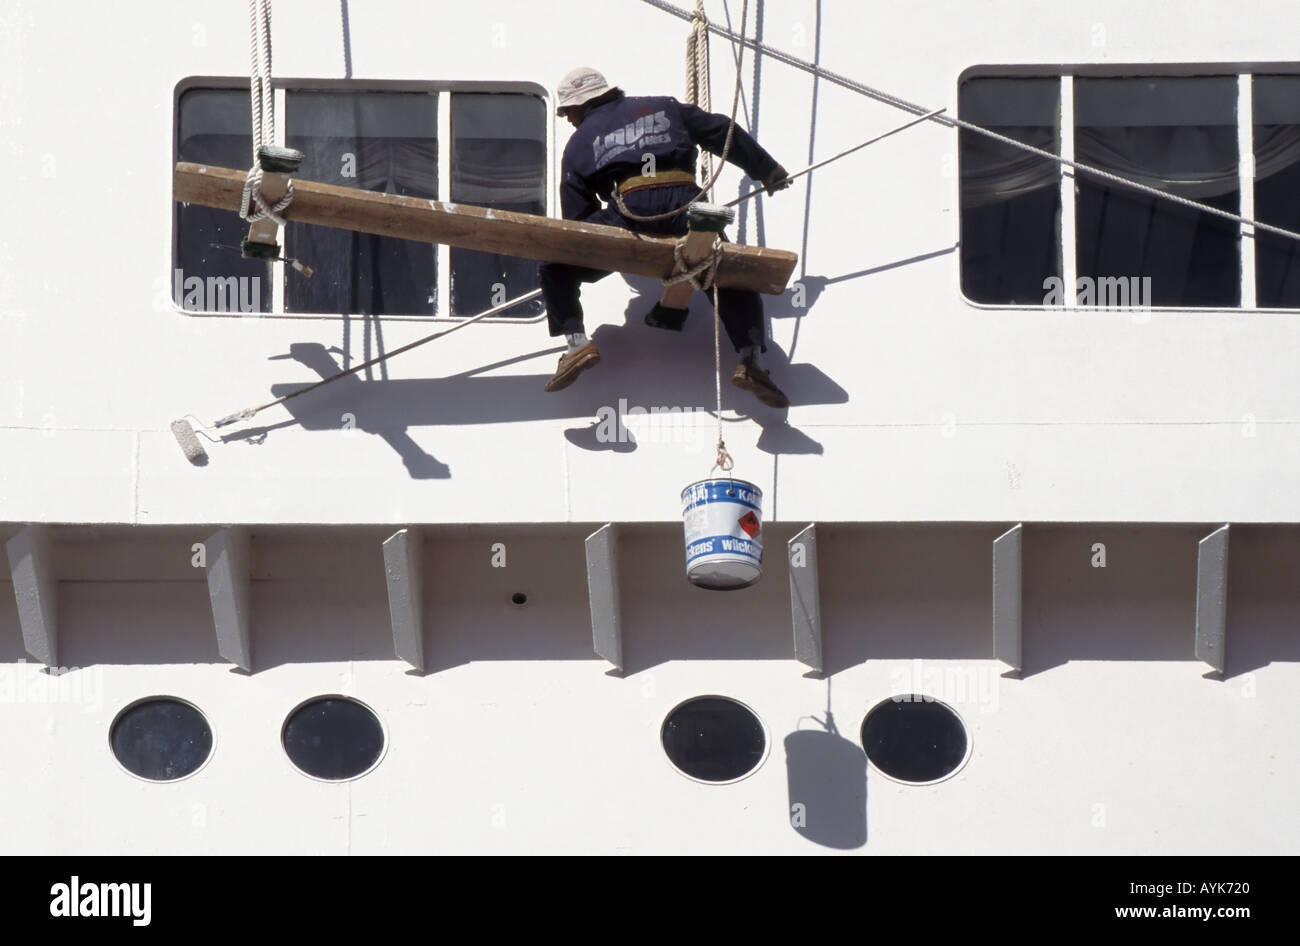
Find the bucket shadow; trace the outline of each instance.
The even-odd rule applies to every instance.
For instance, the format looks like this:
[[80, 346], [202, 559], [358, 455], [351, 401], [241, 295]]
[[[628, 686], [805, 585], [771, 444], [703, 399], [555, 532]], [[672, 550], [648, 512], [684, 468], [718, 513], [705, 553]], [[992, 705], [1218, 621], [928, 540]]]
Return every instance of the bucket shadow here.
[[829, 713], [821, 729], [797, 729], [786, 736], [784, 742], [787, 775], [788, 809], [792, 828], [805, 839], [821, 846], [841, 850], [862, 848], [867, 842], [867, 773], [865, 753], [858, 745], [839, 734]]

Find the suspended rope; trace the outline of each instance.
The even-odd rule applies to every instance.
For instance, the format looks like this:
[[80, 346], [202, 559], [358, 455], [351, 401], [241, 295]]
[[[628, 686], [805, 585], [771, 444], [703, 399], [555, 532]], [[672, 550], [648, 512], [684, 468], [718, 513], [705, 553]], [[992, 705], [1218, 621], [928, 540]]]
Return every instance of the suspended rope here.
[[[706, 112], [711, 112], [711, 71], [709, 49], [708, 21], [702, 0], [696, 0], [696, 5], [687, 42], [685, 99], [688, 104], [696, 105]], [[706, 188], [710, 191], [711, 200], [715, 176], [712, 152], [704, 152], [707, 169], [706, 185], [702, 185], [701, 196]], [[730, 144], [735, 121], [737, 97], [733, 102], [727, 138], [724, 149], [724, 159]], [[736, 88], [738, 94], [740, 77], [739, 63], [737, 63]]]
[[[950, 128], [954, 127], [975, 133], [1082, 173], [1102, 178], [1113, 183], [1256, 229], [1300, 241], [1300, 233], [1275, 226], [1183, 197], [1097, 167], [1077, 162], [1006, 136], [974, 123], [958, 118], [952, 118], [883, 91], [746, 37], [723, 27], [708, 23], [707, 30], [780, 62], [883, 103], [918, 116], [929, 113], [932, 121]], [[663, 0], [641, 0], [647, 4], [682, 19], [694, 20], [689, 12]]]
[[271, 76], [272, 53], [271, 48], [271, 0], [249, 0], [250, 30], [250, 88], [252, 139], [252, 164], [245, 180], [242, 194], [240, 216], [252, 224], [268, 218], [279, 226], [285, 226], [285, 220], [280, 216], [290, 205], [294, 197], [292, 180], [288, 181], [285, 196], [273, 205], [267, 203], [262, 193], [263, 171], [260, 152], [275, 145], [274, 104]]
[[[705, 285], [711, 284], [714, 310], [714, 344], [715, 364], [714, 368], [717, 432], [716, 458], [713, 468], [729, 474], [735, 464], [727, 450], [723, 436], [722, 401], [721, 328], [719, 292], [715, 277], [721, 254], [722, 234], [718, 233], [713, 240]], [[703, 61], [703, 82], [699, 83], [699, 72], [697, 66], [697, 85], [702, 83], [705, 102], [709, 100], [710, 75], [708, 69], [708, 23], [704, 14], [702, 0], [697, 0], [696, 14], [693, 24], [692, 38], [696, 62]], [[730, 125], [718, 167], [719, 172], [725, 162], [734, 131], [744, 56], [744, 46], [742, 41], [736, 57], [736, 74]], [[711, 155], [708, 162], [709, 170], [708, 189], [710, 202], [715, 203], [715, 180], [714, 168]], [[740, 36], [744, 38], [747, 20], [748, 0], [744, 0], [740, 24]], [[702, 286], [692, 278], [691, 283], [698, 288]], [[674, 252], [680, 266], [680, 252]]]
[[711, 104], [709, 83], [710, 71], [708, 48], [708, 23], [703, 6], [703, 0], [697, 0], [695, 11], [691, 21], [691, 30], [687, 40], [686, 64], [685, 99], [688, 103], [697, 105], [706, 111], [711, 111]]

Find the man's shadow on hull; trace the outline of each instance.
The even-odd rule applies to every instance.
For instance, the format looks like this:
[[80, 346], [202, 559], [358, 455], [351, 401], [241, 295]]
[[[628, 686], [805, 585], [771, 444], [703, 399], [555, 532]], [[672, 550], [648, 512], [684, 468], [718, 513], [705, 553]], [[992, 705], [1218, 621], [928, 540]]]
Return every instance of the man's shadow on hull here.
[[[248, 430], [235, 437], [256, 441], [270, 431], [296, 423], [306, 430], [337, 431], [346, 424], [380, 437], [397, 452], [413, 479], [451, 478], [451, 468], [413, 441], [410, 428], [574, 419], [583, 422], [565, 431], [570, 443], [585, 450], [627, 452], [637, 449], [634, 434], [624, 429], [613, 438], [604, 435], [598, 418], [636, 407], [714, 413], [715, 395], [712, 309], [698, 292], [682, 333], [646, 327], [642, 320], [661, 290], [657, 280], [627, 280], [640, 293], [629, 301], [625, 326], [602, 325], [591, 335], [601, 353], [601, 363], [583, 374], [570, 388], [550, 394], [543, 390], [562, 348], [549, 346], [536, 352], [438, 378], [376, 381], [350, 376], [285, 405], [293, 420]], [[729, 383], [731, 373], [739, 359], [723, 333], [723, 408], [741, 413], [762, 427], [758, 448], [772, 454], [822, 453], [821, 445], [788, 424], [788, 409], [771, 409]], [[813, 364], [791, 364], [781, 349], [769, 342], [766, 366], [795, 406], [848, 402], [847, 392]], [[287, 355], [272, 356], [297, 360], [324, 379], [343, 370], [330, 350], [318, 343], [293, 343]], [[528, 360], [542, 360], [546, 368], [538, 374], [491, 376], [484, 373]], [[298, 383], [272, 385], [271, 394], [278, 398], [304, 388]], [[545, 326], [531, 323], [518, 330], [543, 334]]]

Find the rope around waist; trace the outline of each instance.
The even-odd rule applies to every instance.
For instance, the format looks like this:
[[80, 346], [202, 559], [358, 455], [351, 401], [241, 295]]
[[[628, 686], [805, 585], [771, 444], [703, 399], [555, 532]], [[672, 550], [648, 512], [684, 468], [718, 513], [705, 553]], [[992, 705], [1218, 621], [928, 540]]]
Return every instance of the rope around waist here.
[[624, 180], [619, 184], [617, 189], [619, 194], [626, 194], [633, 191], [654, 187], [671, 186], [679, 186], [683, 184], [696, 184], [695, 176], [692, 172], [681, 170], [668, 170], [652, 174], [639, 174]]

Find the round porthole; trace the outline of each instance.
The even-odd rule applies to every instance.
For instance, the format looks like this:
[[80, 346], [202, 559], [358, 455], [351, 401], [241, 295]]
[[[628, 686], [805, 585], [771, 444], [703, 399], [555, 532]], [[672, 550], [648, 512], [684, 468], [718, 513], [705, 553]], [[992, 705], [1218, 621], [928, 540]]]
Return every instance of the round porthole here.
[[191, 704], [173, 697], [150, 697], [132, 703], [119, 712], [110, 729], [110, 746], [119, 763], [131, 774], [150, 781], [167, 782], [184, 778], [198, 771], [210, 757], [213, 747], [213, 733], [203, 713]]
[[379, 719], [371, 709], [353, 698], [341, 696], [324, 696], [311, 699], [294, 709], [287, 718], [282, 731], [282, 743], [289, 758], [300, 771], [314, 778], [329, 781], [342, 781], [356, 778], [370, 771], [378, 762], [385, 747], [385, 735]]
[[909, 784], [922, 785], [940, 781], [954, 774], [965, 762], [970, 750], [970, 741], [961, 718], [946, 704], [914, 694], [889, 699], [879, 704], [868, 713], [861, 727], [861, 742], [869, 760], [875, 768], [892, 779]]
[[748, 707], [732, 699], [718, 696], [702, 696], [682, 702], [667, 715], [661, 730], [661, 743], [670, 761], [680, 772], [693, 779], [714, 784], [733, 782], [755, 771], [766, 757], [767, 740], [762, 723]]

